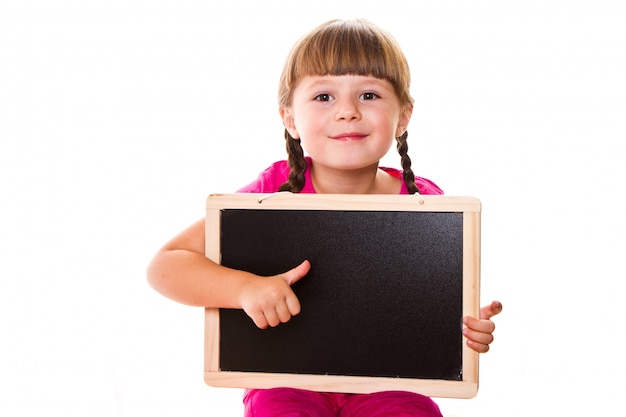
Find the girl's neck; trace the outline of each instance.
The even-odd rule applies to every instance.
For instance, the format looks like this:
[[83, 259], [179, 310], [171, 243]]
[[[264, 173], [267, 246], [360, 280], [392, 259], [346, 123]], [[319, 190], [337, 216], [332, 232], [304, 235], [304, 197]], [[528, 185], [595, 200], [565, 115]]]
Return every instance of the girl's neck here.
[[339, 170], [312, 163], [311, 166], [311, 177], [316, 193], [325, 194], [399, 194], [402, 185], [400, 180], [379, 169], [377, 164], [367, 167], [355, 170]]

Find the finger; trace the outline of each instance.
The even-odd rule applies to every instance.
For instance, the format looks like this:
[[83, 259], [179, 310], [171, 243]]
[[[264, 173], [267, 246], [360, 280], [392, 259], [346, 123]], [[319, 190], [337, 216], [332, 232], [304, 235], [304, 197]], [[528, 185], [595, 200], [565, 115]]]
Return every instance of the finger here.
[[491, 344], [494, 340], [493, 334], [489, 333], [485, 333], [473, 330], [469, 328], [463, 329], [463, 334], [468, 340], [468, 345], [472, 346], [473, 345], [487, 345]]
[[275, 327], [279, 325], [281, 321], [280, 320], [278, 315], [275, 309], [271, 308], [266, 310], [263, 313], [265, 320], [270, 327]]
[[269, 325], [266, 319], [264, 314], [260, 311], [258, 313], [252, 314], [249, 315], [255, 324], [259, 329], [266, 329]]
[[479, 353], [484, 353], [488, 352], [490, 348], [489, 344], [482, 344], [474, 341], [468, 338], [467, 342], [467, 346]]
[[488, 319], [481, 319], [481, 320], [470, 317], [465, 317], [462, 322], [469, 328], [474, 331], [485, 333], [493, 333], [495, 330], [495, 323]]
[[498, 301], [494, 301], [489, 305], [481, 308], [480, 313], [480, 318], [483, 319], [488, 319], [498, 314], [502, 311], [503, 307], [501, 303]]
[[285, 323], [289, 321], [291, 319], [292, 315], [290, 311], [286, 302], [280, 304], [276, 306], [276, 311], [277, 317], [281, 323]]
[[309, 261], [305, 260], [299, 265], [283, 274], [283, 277], [288, 284], [291, 285], [298, 281], [305, 276], [309, 271], [311, 266]]
[[286, 299], [286, 305], [291, 316], [293, 316], [298, 315], [301, 311], [301, 305], [299, 301], [299, 300], [295, 294], [290, 294]]

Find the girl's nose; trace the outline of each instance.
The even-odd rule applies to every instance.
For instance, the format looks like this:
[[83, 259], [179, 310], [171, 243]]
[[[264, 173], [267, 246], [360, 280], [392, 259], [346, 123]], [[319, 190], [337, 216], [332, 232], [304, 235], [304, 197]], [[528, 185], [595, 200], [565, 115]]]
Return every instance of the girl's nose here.
[[361, 117], [360, 112], [358, 107], [358, 103], [350, 99], [341, 100], [338, 104], [335, 119], [338, 120], [356, 120]]

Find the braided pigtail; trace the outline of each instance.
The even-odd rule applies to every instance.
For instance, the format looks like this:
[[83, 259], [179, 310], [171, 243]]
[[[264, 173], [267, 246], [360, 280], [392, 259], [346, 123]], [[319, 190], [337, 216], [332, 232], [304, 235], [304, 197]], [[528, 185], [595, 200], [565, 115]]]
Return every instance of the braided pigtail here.
[[289, 191], [293, 193], [299, 193], [304, 186], [305, 180], [304, 174], [307, 167], [307, 162], [304, 156], [304, 152], [299, 139], [294, 139], [285, 128], [286, 149], [288, 156], [288, 163], [290, 170], [288, 181], [284, 183], [280, 186], [279, 191]]
[[408, 154], [408, 144], [407, 142], [408, 132], [405, 131], [401, 136], [396, 138], [397, 144], [397, 150], [400, 155], [401, 159], [401, 164], [403, 171], [403, 178], [408, 188], [409, 194], [413, 194], [418, 193], [419, 195], [419, 190], [415, 182], [415, 176], [413, 171], [411, 167], [411, 160]]

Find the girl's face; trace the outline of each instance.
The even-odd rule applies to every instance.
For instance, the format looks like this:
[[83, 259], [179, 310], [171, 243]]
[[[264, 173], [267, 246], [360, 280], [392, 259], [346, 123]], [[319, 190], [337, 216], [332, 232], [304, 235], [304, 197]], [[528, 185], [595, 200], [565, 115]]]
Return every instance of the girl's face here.
[[400, 136], [406, 130], [411, 114], [411, 107], [402, 107], [392, 85], [388, 81], [369, 76], [344, 75], [340, 76], [308, 76], [301, 79], [294, 91], [291, 107], [279, 109], [285, 126], [293, 138], [300, 139], [302, 146], [317, 165], [323, 165], [329, 168], [346, 170], [357, 169], [378, 165], [379, 160], [388, 152], [396, 137]]

